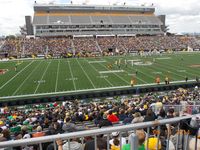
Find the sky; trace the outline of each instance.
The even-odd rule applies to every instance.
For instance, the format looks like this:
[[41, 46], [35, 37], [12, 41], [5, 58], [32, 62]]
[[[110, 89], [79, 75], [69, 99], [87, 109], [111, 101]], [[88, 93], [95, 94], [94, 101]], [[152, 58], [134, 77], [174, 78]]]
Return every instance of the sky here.
[[[124, 3], [124, 2], [128, 5], [132, 5], [139, 6], [143, 4], [147, 6], [151, 5], [153, 3], [156, 8], [156, 15], [165, 14], [166, 14], [166, 23], [169, 27], [170, 28], [170, 32], [176, 33], [191, 32], [191, 33], [198, 32], [200, 33], [200, 5], [199, 0], [72, 0], [74, 4], [81, 4], [85, 2], [89, 4], [103, 4], [110, 5], [115, 4], [119, 5]], [[0, 0], [0, 36], [3, 35], [9, 35], [19, 33], [19, 26], [23, 26], [25, 23], [24, 15], [33, 15], [33, 5], [35, 0]], [[69, 4], [71, 0], [37, 0], [37, 3], [64, 3]]]

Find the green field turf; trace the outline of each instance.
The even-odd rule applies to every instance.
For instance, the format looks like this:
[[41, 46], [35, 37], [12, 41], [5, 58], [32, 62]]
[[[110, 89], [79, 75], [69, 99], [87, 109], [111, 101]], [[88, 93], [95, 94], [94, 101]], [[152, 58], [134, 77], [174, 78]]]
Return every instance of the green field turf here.
[[[0, 97], [2, 98], [10, 96], [14, 96], [34, 94], [49, 93], [62, 92], [66, 91], [70, 92], [94, 89], [98, 89], [109, 88], [107, 89], [115, 88], [121, 86], [123, 87], [130, 86], [130, 81], [133, 75], [138, 69], [138, 73], [136, 77], [137, 84], [146, 84], [155, 83], [155, 76], [160, 76], [162, 83], [166, 75], [170, 78], [171, 81], [180, 81], [185, 79], [185, 76], [188, 76], [189, 80], [195, 79], [196, 76], [200, 76], [200, 67], [196, 66], [196, 68], [191, 67], [191, 65], [200, 65], [200, 53], [191, 53], [189, 54], [181, 54], [171, 55], [171, 54], [160, 56], [150, 56], [146, 57], [134, 56], [130, 56], [91, 58], [71, 58], [67, 59], [31, 60], [27, 60], [19, 61], [20, 63], [17, 68], [17, 72], [13, 70], [17, 62], [17, 61], [0, 62], [0, 69], [10, 69], [6, 73], [0, 76]], [[147, 66], [135, 65], [135, 63], [132, 67], [131, 60], [139, 60], [144, 63], [151, 62], [152, 64]], [[120, 70], [115, 64], [114, 66], [115, 61], [119, 60], [121, 58], [121, 66]], [[109, 63], [113, 64], [113, 68], [110, 71], [107, 67]], [[125, 68], [124, 61], [126, 58], [128, 61], [128, 66]], [[119, 70], [123, 72], [110, 72], [113, 71], [119, 71]]]

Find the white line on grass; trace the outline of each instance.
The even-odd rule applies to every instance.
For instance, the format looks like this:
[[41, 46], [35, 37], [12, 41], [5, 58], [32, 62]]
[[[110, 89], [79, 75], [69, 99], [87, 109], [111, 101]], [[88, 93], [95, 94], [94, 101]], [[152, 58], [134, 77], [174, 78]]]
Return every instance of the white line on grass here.
[[57, 92], [58, 81], [59, 71], [60, 64], [60, 60], [59, 59], [57, 70], [56, 83], [55, 88], [55, 92]]
[[[142, 79], [137, 76], [139, 75], [135, 75], [136, 79], [140, 80], [141, 81], [146, 84], [147, 82]], [[138, 72], [145, 75], [147, 74], [143, 73], [140, 69]], [[134, 68], [128, 67], [129, 68], [133, 69]], [[129, 72], [125, 70], [128, 74]], [[147, 77], [151, 77], [151, 78], [153, 77], [149, 76]], [[135, 68], [134, 70], [136, 71]]]
[[25, 67], [21, 70], [14, 76], [10, 79], [4, 84], [0, 87], [1, 90], [3, 87], [4, 87], [11, 81], [16, 77], [29, 66], [35, 61], [33, 61], [30, 63]]
[[88, 79], [92, 85], [94, 89], [95, 87], [96, 90], [96, 87], [94, 85], [94, 84], [85, 71], [82, 66], [77, 59], [76, 60], [81, 68]]
[[75, 83], [73, 74], [71, 68], [70, 61], [68, 61], [68, 65], [70, 70], [70, 73], [72, 78], [73, 84], [75, 90], [76, 92], [76, 84]]
[[[88, 63], [96, 72], [100, 75], [99, 71], [90, 63]], [[105, 80], [105, 82], [106, 80], [109, 85], [110, 83], [110, 86], [114, 86], [113, 85], [108, 79], [104, 78]]]
[[[24, 95], [12, 96], [0, 97], [0, 99], [18, 98], [21, 98], [31, 96], [40, 96], [45, 95], [45, 96], [49, 95], [62, 94], [72, 93], [81, 92], [96, 91], [104, 90], [117, 89], [125, 88], [129, 88], [132, 86], [118, 86], [114, 87], [100, 88], [93, 89], [89, 89], [69, 91], [56, 92], [48, 93], [31, 94]], [[155, 83], [152, 83], [148, 84], [144, 84], [136, 85], [133, 87], [138, 87], [153, 86], [158, 84]], [[181, 80], [179, 81], [173, 81], [169, 83], [171, 84], [182, 83], [186, 83], [185, 80]], [[197, 80], [192, 79], [194, 80], [188, 80], [188, 82], [194, 82]], [[166, 83], [162, 82], [161, 81], [160, 85], [164, 85]]]
[[30, 77], [34, 71], [38, 68], [42, 61], [40, 61], [40, 62], [31, 72], [20, 85], [15, 91], [12, 95], [15, 95], [18, 91]]
[[[160, 69], [164, 70], [168, 72], [168, 74], [173, 74], [180, 77], [185, 78], [185, 76], [175, 73], [177, 70], [178, 69], [173, 69], [172, 67], [168, 67], [172, 65], [167, 64], [167, 67], [166, 64], [161, 64], [159, 63], [160, 66], [162, 66]], [[165, 69], [161, 69], [163, 68], [165, 68]], [[174, 67], [174, 66], [173, 65], [173, 67]], [[170, 70], [170, 71], [169, 72], [169, 70]], [[173, 72], [173, 70], [174, 70], [174, 71]], [[176, 79], [177, 79], [177, 78], [176, 77]]]
[[[117, 76], [119, 78], [125, 82], [129, 84], [129, 82], [124, 79], [120, 76], [114, 72], [112, 73]], [[99, 64], [108, 70], [109, 70], [109, 69], [105, 67], [105, 66], [100, 63]]]
[[[41, 81], [45, 75], [48, 69], [48, 68], [50, 65], [52, 61], [49, 63], [48, 64], [44, 72], [43, 73], [43, 74], [40, 80]], [[39, 87], [41, 82], [39, 82], [34, 92], [34, 95], [36, 93]]]
[[[183, 68], [185, 69], [185, 67], [180, 66], [178, 67], [167, 64], [167, 65], [172, 67], [172, 68], [172, 70], [176, 70], [177, 71], [177, 69], [178, 69]], [[186, 71], [185, 73], [187, 73], [187, 74], [196, 76], [198, 74], [194, 73], [196, 74], [193, 73], [190, 73]], [[178, 68], [176, 69], [173, 69], [173, 68]], [[182, 77], [184, 77], [183, 75]], [[164, 62], [164, 64], [165, 64], [165, 63]]]
[[[137, 76], [135, 76], [136, 78], [137, 79], [143, 82], [143, 83], [147, 83], [147, 82]], [[125, 70], [124, 71], [129, 74], [131, 72], [129, 72]], [[139, 72], [141, 73], [145, 75], [145, 74], [140, 71]], [[112, 58], [107, 58], [110, 59], [112, 60]], [[132, 69], [131, 66], [130, 68]], [[129, 84], [130, 84], [130, 83], [129, 82]]]

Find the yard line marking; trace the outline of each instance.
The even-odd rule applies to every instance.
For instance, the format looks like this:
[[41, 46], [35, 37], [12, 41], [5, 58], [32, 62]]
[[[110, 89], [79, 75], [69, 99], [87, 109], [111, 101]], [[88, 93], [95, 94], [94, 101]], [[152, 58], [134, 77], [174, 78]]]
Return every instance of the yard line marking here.
[[[100, 75], [99, 71], [90, 63], [88, 63], [95, 71], [96, 69], [96, 72]], [[108, 80], [109, 79], [104, 78], [106, 80], [104, 81], [108, 81], [106, 82], [112, 86], [114, 85]]]
[[[181, 69], [179, 68], [184, 68], [185, 70], [185, 67], [179, 66], [180, 67], [173, 66], [168, 64], [168, 66], [172, 66], [174, 68]], [[186, 74], [197, 76], [199, 74], [194, 73], [196, 74], [192, 73], [190, 73], [186, 71], [185, 73], [188, 73]], [[177, 69], [172, 69], [175, 70]], [[182, 77], [184, 77], [183, 75]], [[165, 64], [165, 63], [164, 62], [164, 64]]]
[[156, 58], [154, 59], [160, 60], [164, 60], [173, 59], [170, 57], [162, 57], [160, 58]]
[[77, 59], [76, 60], [83, 71], [86, 76], [89, 80], [93, 87], [96, 88], [94, 85], [94, 84], [89, 77], [85, 71], [82, 66]]
[[[48, 68], [50, 65], [52, 61], [49, 63], [48, 64], [45, 71], [44, 71], [42, 76], [40, 80], [41, 81], [45, 75], [48, 69]], [[34, 92], [34, 95], [36, 93], [39, 87], [41, 82], [40, 81], [36, 88]]]
[[[143, 83], [147, 83], [147, 82], [137, 76], [135, 76], [136, 78], [137, 79], [143, 82]], [[124, 70], [127, 74], [131, 73], [129, 72], [125, 70]], [[140, 71], [139, 72], [141, 73], [145, 75], [145, 74]], [[128, 66], [128, 68], [131, 68], [132, 70], [132, 68]], [[112, 58], [107, 58], [110, 59], [112, 60]], [[134, 70], [136, 71], [135, 68]], [[129, 82], [128, 84], [130, 84]]]
[[37, 65], [36, 66], [31, 72], [20, 85], [15, 91], [12, 95], [15, 95], [18, 91], [24, 84], [26, 81], [27, 80], [29, 79], [32, 74], [40, 65], [42, 61], [39, 61], [41, 62]]
[[[68, 65], [70, 70], [70, 73], [73, 80], [74, 78], [71, 68], [70, 61], [68, 61]], [[71, 81], [73, 81], [73, 85], [76, 92], [76, 85], [74, 80]]]
[[177, 70], [177, 72], [186, 72], [186, 70]]
[[88, 61], [89, 65], [91, 63], [105, 63], [107, 61], [103, 60], [98, 60], [100, 61]]
[[[166, 68], [166, 71], [168, 71], [168, 73], [173, 74], [180, 77], [185, 78], [185, 76], [177, 74], [178, 73], [174, 73], [178, 70], [176, 69], [172, 69], [174, 68], [178, 68], [174, 66], [172, 67], [168, 67], [169, 66], [173, 66], [168, 64], [167, 65], [167, 66], [164, 64], [159, 63], [158, 65], [161, 66], [163, 67], [161, 68]], [[164, 69], [162, 69], [162, 70], [163, 70]], [[170, 71], [169, 72], [169, 70], [170, 70]], [[173, 72], [173, 70], [174, 70], [174, 71]]]
[[124, 70], [109, 70], [107, 71], [99, 71], [100, 74], [102, 74], [115, 73], [124, 72]]
[[58, 63], [57, 74], [56, 79], [55, 92], [57, 92], [58, 79], [59, 73], [60, 61], [60, 59]]
[[[147, 84], [147, 82], [140, 78], [136, 75], [135, 77], [137, 77], [135, 78], [141, 81], [146, 84]], [[146, 75], [145, 73], [144, 73], [140, 70], [138, 70], [139, 73]], [[132, 68], [128, 66], [128, 68], [134, 69], [133, 68]], [[125, 70], [128, 74], [129, 74], [129, 72]], [[152, 76], [147, 76], [150, 77], [152, 78]], [[135, 70], [136, 72], [136, 69], [133, 70]]]
[[[124, 79], [120, 76], [114, 72], [112, 73], [117, 76], [119, 78], [125, 82], [129, 84], [129, 82]], [[108, 70], [109, 70], [109, 69], [105, 67], [105, 66], [100, 63], [99, 64]]]
[[[75, 93], [80, 92], [97, 91], [104, 90], [115, 89], [130, 88], [132, 87], [130, 86], [117, 86], [115, 87], [100, 88], [92, 89], [94, 88], [90, 89], [78, 90], [74, 91], [76, 90], [72, 91], [68, 91], [56, 92], [46, 93], [30, 94], [24, 95], [10, 96], [0, 97], [0, 99], [18, 98], [21, 98], [31, 96], [41, 96], [45, 95], [45, 96], [49, 95], [60, 94]], [[136, 88], [138, 87], [153, 86], [158, 84], [156, 83], [150, 83], [148, 84], [141, 84], [133, 86]], [[178, 81], [173, 81], [169, 83], [171, 84], [182, 83], [186, 83], [185, 80], [180, 80]], [[188, 82], [194, 82], [197, 80], [192, 79], [194, 80], [188, 80]], [[160, 85], [164, 85], [165, 83], [166, 82], [161, 82]]]
[[35, 61], [31, 61], [31, 63], [30, 63], [25, 67], [21, 70], [19, 71], [21, 72], [19, 72], [5, 83], [6, 84], [3, 84], [0, 88], [1, 89], [4, 87], [11, 81], [16, 77], [23, 71], [33, 63]]

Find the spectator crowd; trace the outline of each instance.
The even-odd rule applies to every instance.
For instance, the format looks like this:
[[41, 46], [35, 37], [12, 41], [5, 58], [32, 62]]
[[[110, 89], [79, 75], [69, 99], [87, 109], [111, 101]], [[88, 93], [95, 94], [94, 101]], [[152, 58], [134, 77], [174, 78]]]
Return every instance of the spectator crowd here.
[[200, 45], [199, 40], [194, 37], [178, 36], [147, 36], [129, 37], [125, 37], [107, 36], [105, 37], [84, 37], [64, 38], [45, 38], [27, 39], [23, 38], [13, 39], [8, 39], [4, 40], [3, 44], [0, 49], [0, 51], [5, 52], [9, 54], [9, 56], [16, 56], [20, 54], [27, 55], [25, 56], [32, 55], [63, 55], [69, 53], [76, 55], [78, 54], [83, 56], [87, 56], [92, 53], [94, 54], [97, 53], [107, 55], [111, 52], [116, 52], [122, 54], [130, 52], [149, 51], [159, 51], [163, 50], [166, 51], [170, 50], [177, 51], [186, 50], [189, 48], [196, 49], [200, 49]]
[[[192, 89], [182, 89], [182, 88], [173, 91], [153, 93], [149, 93], [142, 95], [121, 96], [99, 100], [88, 100], [90, 101], [83, 100], [67, 101], [60, 103], [51, 103], [21, 107], [7, 107], [1, 108], [0, 121], [0, 142], [6, 141], [40, 137], [58, 134], [68, 133], [99, 128], [124, 125], [159, 120], [181, 116], [200, 113], [200, 107], [197, 107], [200, 102], [200, 89], [196, 87]], [[142, 129], [133, 131], [139, 138], [139, 150], [144, 150], [148, 143], [149, 150], [154, 150], [157, 142], [160, 141], [158, 145], [160, 150], [164, 150], [166, 147], [166, 140], [168, 136], [170, 139], [170, 150], [174, 150], [177, 143], [177, 123], [170, 125], [165, 125], [161, 126], [159, 141], [156, 137], [157, 133], [155, 129], [151, 128], [149, 138], [147, 143], [146, 129]], [[121, 141], [122, 150], [130, 150], [130, 146], [129, 139], [132, 133], [125, 133], [121, 135], [122, 137], [120, 141], [119, 132], [113, 132], [109, 138], [110, 150], [119, 150]], [[81, 150], [83, 145], [81, 143], [80, 139], [71, 139], [70, 144], [70, 149], [68, 143], [61, 140], [57, 140], [57, 146], [59, 150]], [[107, 149], [106, 144], [107, 146], [105, 135], [98, 135], [97, 140], [97, 149], [102, 150]], [[94, 141], [93, 137], [84, 137], [84, 150], [94, 150]], [[43, 143], [43, 149], [53, 149], [53, 143]], [[194, 149], [194, 144], [190, 144], [196, 140], [192, 138], [189, 142], [189, 150]], [[178, 145], [180, 150], [182, 149], [182, 145]], [[16, 147], [16, 149], [23, 149], [23, 147]], [[37, 149], [38, 147], [33, 146], [32, 149]], [[176, 108], [177, 104], [181, 109]], [[192, 107], [187, 105], [197, 105]], [[198, 144], [198, 149], [200, 149], [200, 144]]]

